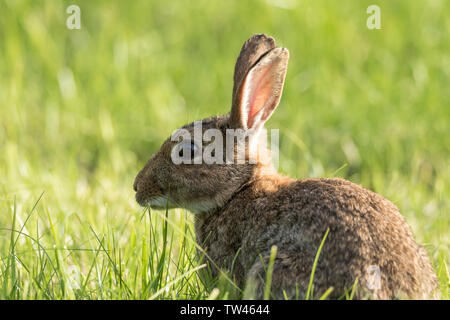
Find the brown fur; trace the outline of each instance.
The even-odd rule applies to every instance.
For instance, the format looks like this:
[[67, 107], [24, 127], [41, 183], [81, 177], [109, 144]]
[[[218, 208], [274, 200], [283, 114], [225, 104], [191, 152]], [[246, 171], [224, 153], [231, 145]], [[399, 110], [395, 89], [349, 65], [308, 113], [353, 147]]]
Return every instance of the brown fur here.
[[[168, 197], [169, 207], [187, 208], [195, 213], [195, 226], [198, 243], [203, 246], [212, 262], [213, 273], [217, 274], [216, 265], [229, 271], [234, 261], [233, 275], [241, 287], [250, 279], [256, 283], [256, 294], [260, 299], [263, 295], [265, 271], [272, 245], [278, 248], [272, 279], [272, 298], [295, 297], [297, 291], [302, 298], [306, 292], [315, 256], [326, 230], [330, 231], [320, 256], [314, 279], [314, 291], [316, 296], [333, 287], [331, 298], [338, 298], [359, 279], [355, 298], [389, 299], [398, 298], [424, 299], [437, 297], [437, 280], [426, 253], [415, 241], [410, 229], [394, 204], [375, 193], [343, 179], [314, 179], [296, 180], [279, 175], [269, 163], [246, 149], [247, 158], [259, 159], [256, 164], [227, 164], [175, 165], [171, 162], [170, 153], [175, 143], [168, 139], [140, 172], [135, 181], [136, 199], [140, 204], [162, 209]], [[276, 107], [280, 99], [289, 55], [287, 49], [275, 47], [274, 38], [256, 34], [244, 44], [236, 64], [231, 113], [224, 116], [209, 118], [202, 121], [203, 129], [218, 128], [224, 136], [227, 128], [240, 128], [261, 127]], [[367, 285], [367, 268], [372, 265], [379, 266], [381, 273], [381, 289], [372, 291]], [[262, 157], [270, 157], [268, 150], [263, 150]], [[256, 116], [249, 110], [261, 110]], [[184, 127], [192, 132], [193, 124]], [[256, 96], [262, 99], [245, 100]], [[256, 134], [250, 139], [260, 139]]]

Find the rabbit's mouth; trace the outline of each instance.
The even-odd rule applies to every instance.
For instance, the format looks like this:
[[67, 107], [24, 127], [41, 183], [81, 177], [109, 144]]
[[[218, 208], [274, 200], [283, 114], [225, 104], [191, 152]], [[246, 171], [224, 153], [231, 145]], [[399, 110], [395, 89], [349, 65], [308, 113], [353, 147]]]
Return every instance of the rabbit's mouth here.
[[148, 198], [143, 194], [137, 191], [136, 196], [136, 200], [138, 204], [144, 207], [148, 206], [153, 209], [157, 210], [161, 210], [177, 208], [183, 208], [188, 210], [194, 213], [199, 213], [211, 211], [217, 207], [217, 204], [213, 201], [209, 199], [200, 200], [184, 204], [178, 203], [175, 199], [171, 198], [164, 194]]
[[172, 208], [176, 207], [171, 203], [166, 195], [162, 195], [164, 196], [158, 196], [153, 198], [148, 201], [148, 206], [149, 204], [151, 208], [156, 209], [161, 209]]
[[139, 205], [144, 207], [147, 206], [149, 201], [145, 194], [144, 194], [140, 192], [136, 192], [135, 196], [136, 200], [136, 201]]
[[[145, 207], [149, 206], [156, 209], [163, 209], [167, 207], [167, 202], [168, 198], [164, 191], [155, 183], [150, 180], [139, 180], [141, 173], [140, 173], [135, 180], [133, 187], [136, 193], [135, 196], [136, 202], [141, 206]], [[173, 202], [171, 198], [169, 202]]]
[[149, 206], [153, 209], [155, 209], [159, 210], [168, 208], [170, 209], [175, 207], [171, 201], [169, 201], [167, 195], [156, 196], [149, 198], [145, 196], [146, 195], [139, 192], [137, 192], [136, 195], [136, 201], [137, 201], [139, 205], [144, 207]]

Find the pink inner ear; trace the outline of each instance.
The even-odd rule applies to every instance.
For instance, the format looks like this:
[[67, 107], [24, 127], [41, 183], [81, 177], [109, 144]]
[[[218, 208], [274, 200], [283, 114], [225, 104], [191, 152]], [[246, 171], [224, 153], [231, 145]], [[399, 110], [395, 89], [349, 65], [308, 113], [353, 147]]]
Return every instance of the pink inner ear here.
[[256, 114], [261, 110], [269, 99], [273, 89], [272, 77], [268, 74], [272, 70], [271, 65], [270, 65], [255, 73], [252, 78], [249, 90], [250, 91], [249, 100], [248, 104], [249, 108], [247, 120], [247, 127], [250, 128], [253, 126]]

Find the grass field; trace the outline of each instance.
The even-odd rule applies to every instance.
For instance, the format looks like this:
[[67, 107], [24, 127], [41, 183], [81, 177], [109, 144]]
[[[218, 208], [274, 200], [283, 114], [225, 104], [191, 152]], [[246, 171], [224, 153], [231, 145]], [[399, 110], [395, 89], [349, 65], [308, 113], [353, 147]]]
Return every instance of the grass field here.
[[[200, 118], [228, 112], [231, 98], [233, 66], [242, 43], [253, 33], [266, 33], [275, 37], [280, 45], [288, 47], [291, 55], [284, 93], [280, 106], [266, 126], [280, 129], [280, 172], [299, 178], [334, 176], [343, 177], [380, 193], [396, 204], [413, 230], [417, 241], [425, 247], [439, 276], [443, 298], [448, 300], [448, 274], [450, 235], [450, 34], [450, 1], [305, 1], [285, 0], [249, 1], [28, 1], [2, 0], [0, 4], [0, 299], [173, 299], [234, 298], [237, 290], [224, 278], [215, 284], [201, 282], [197, 272], [204, 266], [195, 259], [196, 248], [191, 213], [181, 210], [146, 212], [134, 202], [133, 178], [162, 141], [181, 125]], [[66, 26], [66, 7], [74, 3], [81, 7], [81, 30], [69, 30]], [[375, 3], [381, 7], [381, 30], [368, 30], [366, 7]]]

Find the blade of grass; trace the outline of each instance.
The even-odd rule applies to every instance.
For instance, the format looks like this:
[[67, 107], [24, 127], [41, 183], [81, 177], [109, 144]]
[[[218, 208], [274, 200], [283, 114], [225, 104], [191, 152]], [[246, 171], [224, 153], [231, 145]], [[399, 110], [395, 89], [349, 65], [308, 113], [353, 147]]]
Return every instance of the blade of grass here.
[[268, 269], [266, 275], [266, 279], [264, 293], [264, 300], [266, 300], [270, 299], [271, 287], [274, 264], [277, 252], [277, 246], [272, 246], [271, 248], [269, 262]]
[[316, 254], [315, 259], [313, 265], [309, 283], [305, 298], [307, 301], [310, 297], [311, 296], [312, 298], [313, 290], [313, 283], [315, 271], [316, 269], [320, 254], [326, 239], [330, 230], [328, 227], [327, 229], [320, 245]]

